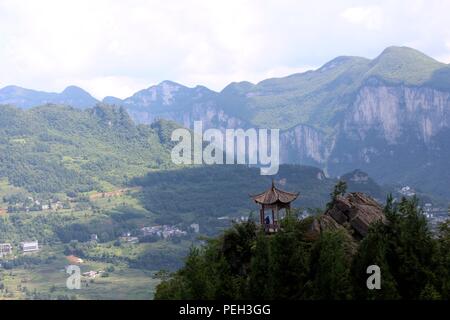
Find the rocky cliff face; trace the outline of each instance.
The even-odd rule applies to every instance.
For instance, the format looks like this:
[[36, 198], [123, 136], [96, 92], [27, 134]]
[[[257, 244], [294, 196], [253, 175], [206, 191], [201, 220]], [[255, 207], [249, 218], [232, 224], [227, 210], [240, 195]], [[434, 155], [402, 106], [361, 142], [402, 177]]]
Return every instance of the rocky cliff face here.
[[323, 166], [327, 161], [331, 151], [333, 144], [325, 134], [319, 130], [315, 129], [312, 127], [304, 125], [299, 125], [291, 129], [281, 132], [280, 137], [281, 163], [299, 163]]
[[387, 143], [394, 144], [402, 143], [399, 139], [409, 127], [415, 127], [418, 139], [428, 144], [437, 133], [444, 128], [448, 128], [450, 124], [450, 93], [424, 87], [390, 86], [381, 85], [379, 86], [365, 86], [360, 89], [353, 104], [350, 108], [342, 129], [350, 134], [355, 134], [360, 140], [366, 140], [371, 131], [376, 130], [385, 139]]
[[169, 81], [165, 81], [160, 84], [141, 91], [131, 97], [124, 100], [120, 104], [126, 108], [134, 120], [139, 123], [150, 124], [160, 119], [175, 121], [181, 125], [188, 128], [192, 128], [194, 121], [202, 121], [204, 129], [213, 128], [223, 129], [230, 128], [245, 128], [250, 126], [244, 120], [230, 115], [217, 103], [218, 94], [204, 87], [198, 86], [194, 88], [189, 88]]
[[[433, 141], [439, 134], [450, 127], [450, 92], [423, 87], [411, 87], [402, 85], [392, 86], [381, 85], [377, 86], [365, 86], [359, 89], [355, 97], [354, 101], [342, 115], [340, 122], [336, 124], [334, 132], [329, 136], [316, 129], [300, 125], [285, 132], [282, 136], [282, 142], [284, 154], [283, 161], [287, 162], [298, 161], [321, 165], [325, 167], [329, 164], [337, 168], [341, 162], [353, 163], [357, 165], [361, 163], [370, 163], [373, 156], [381, 156], [386, 150], [386, 146], [392, 146], [392, 149], [405, 144], [414, 142], [430, 150], [434, 148]], [[350, 142], [354, 146], [361, 146], [357, 151], [353, 150], [347, 153], [348, 146], [342, 146]], [[344, 172], [341, 170], [335, 170], [338, 174]]]
[[353, 103], [349, 107], [337, 129], [335, 135], [336, 143], [333, 147], [329, 157], [324, 162], [330, 173], [338, 175], [356, 168], [362, 169], [379, 181], [387, 183], [415, 184], [420, 188], [431, 188], [426, 191], [449, 197], [448, 193], [442, 192], [444, 186], [438, 177], [448, 176], [449, 171], [443, 163], [443, 156], [449, 154], [450, 146], [448, 142], [450, 137], [450, 92], [426, 87], [417, 87], [401, 85], [380, 85], [366, 85], [358, 90]]

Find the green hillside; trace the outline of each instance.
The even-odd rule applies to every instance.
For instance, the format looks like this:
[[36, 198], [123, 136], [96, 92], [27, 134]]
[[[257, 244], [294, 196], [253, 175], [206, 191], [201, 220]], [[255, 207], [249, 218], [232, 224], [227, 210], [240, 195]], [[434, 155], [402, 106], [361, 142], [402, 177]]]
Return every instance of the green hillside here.
[[[115, 298], [119, 297], [152, 298], [158, 279], [154, 279], [153, 272], [162, 269], [175, 270], [180, 267], [190, 248], [201, 245], [203, 236], [216, 236], [231, 225], [233, 220], [252, 217], [258, 209], [248, 196], [266, 190], [272, 184], [272, 177], [261, 176], [258, 168], [233, 165], [175, 168], [170, 161], [171, 131], [178, 126], [172, 122], [162, 120], [150, 125], [134, 125], [123, 108], [101, 105], [84, 111], [52, 104], [28, 110], [22, 110], [8, 106], [0, 106], [0, 234], [0, 243], [12, 243], [13, 253], [1, 258], [0, 282], [7, 290], [0, 291], [0, 298], [52, 299], [73, 298]], [[296, 213], [316, 213], [323, 210], [337, 179], [326, 177], [319, 168], [294, 165], [282, 165], [277, 175], [273, 177], [278, 188], [301, 193], [293, 205]], [[83, 259], [82, 271], [101, 270], [107, 275], [93, 282], [85, 278], [86, 287], [76, 295], [65, 288], [63, 268], [73, 256]], [[349, 191], [364, 191], [383, 201], [387, 192], [360, 170], [341, 177], [348, 182]], [[38, 240], [41, 250], [31, 255], [24, 255], [20, 249], [20, 241]], [[177, 235], [145, 234], [144, 229], [157, 227]], [[193, 229], [192, 224], [198, 224], [199, 230]]]
[[102, 105], [83, 111], [64, 106], [49, 105], [25, 111], [7, 106], [0, 106], [0, 178], [7, 178], [11, 185], [24, 188], [31, 192], [59, 192], [72, 193], [107, 190], [125, 184], [131, 177], [142, 175], [156, 168], [160, 169], [167, 168], [170, 164], [167, 139], [164, 134], [167, 123], [157, 123], [154, 127], [134, 125], [124, 109]]

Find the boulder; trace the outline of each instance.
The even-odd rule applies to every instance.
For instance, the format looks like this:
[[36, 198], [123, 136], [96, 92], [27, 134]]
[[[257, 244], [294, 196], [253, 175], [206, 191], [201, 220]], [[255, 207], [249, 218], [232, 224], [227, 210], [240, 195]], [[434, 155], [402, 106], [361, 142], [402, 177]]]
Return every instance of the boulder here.
[[361, 239], [367, 235], [370, 225], [375, 222], [380, 221], [386, 222], [386, 219], [382, 207], [372, 198], [362, 193], [350, 193], [343, 196], [339, 196], [328, 210], [322, 215], [314, 220], [310, 227], [308, 235], [309, 238], [316, 238], [322, 231], [329, 230], [346, 229], [355, 239]]

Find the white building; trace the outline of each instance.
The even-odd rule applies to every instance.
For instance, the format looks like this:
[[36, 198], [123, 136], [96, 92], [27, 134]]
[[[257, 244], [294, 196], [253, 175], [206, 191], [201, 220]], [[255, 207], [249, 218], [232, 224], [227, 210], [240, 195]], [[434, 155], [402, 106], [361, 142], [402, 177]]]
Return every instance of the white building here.
[[22, 242], [21, 245], [23, 252], [34, 252], [39, 250], [39, 248], [38, 241], [32, 241], [28, 242]]
[[0, 258], [4, 256], [8, 255], [12, 253], [12, 245], [9, 243], [0, 243]]
[[195, 223], [194, 223], [190, 225], [190, 227], [195, 233], [199, 233], [200, 229], [200, 228], [199, 224]]

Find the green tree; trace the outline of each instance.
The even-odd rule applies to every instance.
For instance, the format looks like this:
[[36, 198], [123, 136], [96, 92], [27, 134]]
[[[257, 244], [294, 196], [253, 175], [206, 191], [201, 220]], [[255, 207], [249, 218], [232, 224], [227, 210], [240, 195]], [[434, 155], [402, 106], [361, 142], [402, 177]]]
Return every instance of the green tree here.
[[[388, 228], [384, 223], [380, 222], [370, 228], [368, 235], [362, 241], [354, 258], [352, 267], [353, 283], [355, 290], [355, 299], [367, 299], [371, 300], [378, 299], [384, 300], [386, 299], [391, 300], [400, 298], [397, 288], [397, 285], [389, 269], [389, 264], [387, 260], [387, 254], [389, 243], [387, 228]], [[376, 265], [380, 267], [381, 277], [381, 289], [371, 290], [367, 289], [367, 278], [370, 276], [367, 273], [367, 268], [372, 265]]]
[[438, 247], [439, 267], [437, 273], [441, 280], [441, 285], [440, 287], [442, 294], [441, 293], [442, 298], [449, 300], [450, 298], [450, 220], [448, 220], [439, 226], [438, 237]]
[[349, 238], [340, 231], [335, 232], [323, 232], [312, 248], [310, 264], [310, 281], [308, 285], [308, 289], [304, 298], [309, 299], [318, 299], [335, 300], [352, 299], [353, 291], [350, 274], [350, 267], [351, 261], [348, 252]]
[[327, 207], [328, 209], [332, 207], [339, 196], [344, 196], [347, 191], [347, 184], [345, 181], [341, 180], [340, 179], [336, 185], [335, 185], [333, 190], [331, 194], [330, 193], [331, 200], [327, 205]]

